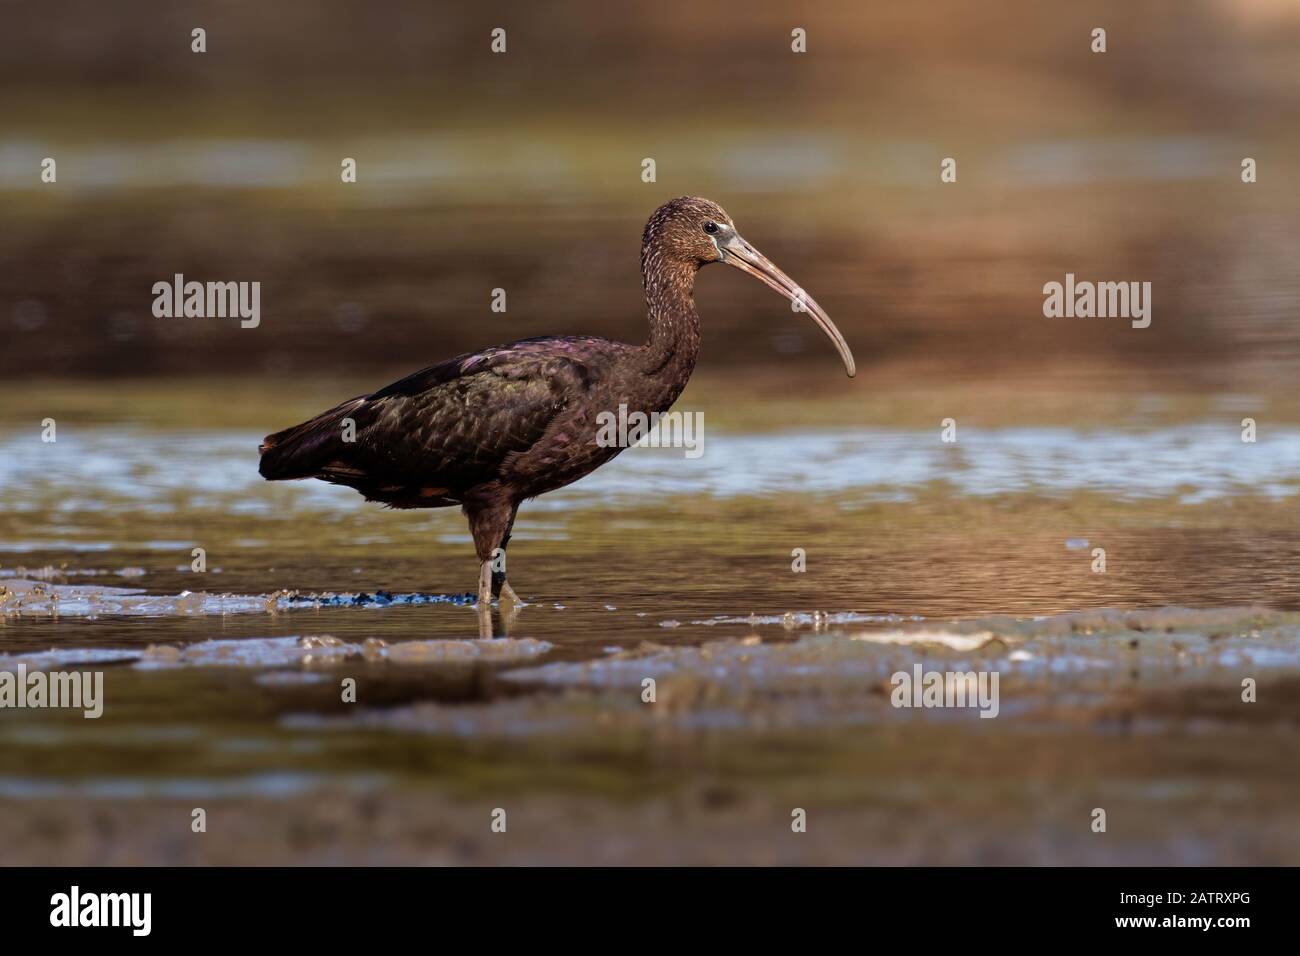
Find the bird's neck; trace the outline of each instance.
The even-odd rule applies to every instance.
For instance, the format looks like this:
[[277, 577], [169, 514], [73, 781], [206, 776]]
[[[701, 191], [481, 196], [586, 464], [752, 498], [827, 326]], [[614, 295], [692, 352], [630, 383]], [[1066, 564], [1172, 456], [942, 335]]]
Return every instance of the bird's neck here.
[[639, 351], [638, 364], [641, 371], [666, 383], [676, 383], [677, 387], [669, 402], [675, 399], [694, 369], [700, 350], [700, 325], [693, 298], [694, 279], [698, 268], [695, 264], [667, 260], [652, 249], [642, 251], [643, 282], [648, 309], [649, 339]]

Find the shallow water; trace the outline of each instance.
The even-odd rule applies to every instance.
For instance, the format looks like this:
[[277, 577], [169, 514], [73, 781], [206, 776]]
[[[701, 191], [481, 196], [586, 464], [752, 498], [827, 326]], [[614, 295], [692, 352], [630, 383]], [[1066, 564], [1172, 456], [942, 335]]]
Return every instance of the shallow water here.
[[[793, 861], [974, 861], [1003, 839], [1006, 860], [1300, 860], [1295, 842], [1269, 836], [1294, 818], [1270, 802], [1296, 794], [1297, 780], [1246, 760], [1256, 747], [1276, 749], [1295, 709], [1234, 711], [1242, 673], [1276, 694], [1300, 678], [1298, 611], [1300, 427], [1276, 426], [1247, 446], [1233, 420], [1206, 419], [1159, 427], [966, 427], [951, 446], [936, 429], [835, 428], [710, 432], [699, 460], [672, 449], [634, 448], [580, 484], [524, 506], [511, 549], [511, 579], [528, 606], [492, 621], [500, 639], [477, 641], [479, 616], [464, 598], [476, 579], [471, 544], [458, 511], [389, 512], [321, 483], [266, 484], [256, 476], [254, 432], [62, 427], [53, 446], [28, 431], [0, 434], [0, 668], [103, 669], [106, 703], [99, 721], [62, 711], [0, 711], [0, 798], [19, 819], [57, 831], [24, 852], [64, 861], [121, 859], [121, 842], [59, 815], [92, 805], [110, 832], [142, 830], [140, 858], [165, 861], [608, 859], [579, 831], [561, 853], [534, 836], [507, 847], [479, 843], [477, 812], [507, 804], [538, 827], [571, 828], [573, 807], [603, 836], [636, 831], [627, 853], [653, 858], [652, 836], [687, 861], [763, 858], [763, 834], [795, 800], [835, 817], [846, 842], [808, 841]], [[889, 674], [942, 661], [945, 668], [996, 670], [1002, 677], [999, 719], [889, 707]], [[1034, 794], [1051, 779], [1082, 801], [1135, 801], [1126, 826], [1151, 835], [1104, 851], [1075, 836]], [[207, 803], [237, 816], [250, 838], [208, 847], [172, 845], [150, 821]], [[1231, 848], [1200, 822], [1172, 829], [1167, 809], [1133, 793], [1171, 785], [1185, 804], [1262, 808]], [[1198, 609], [1146, 617], [1061, 615], [1091, 608], [1181, 607]], [[288, 842], [277, 801], [295, 801], [311, 836]], [[407, 801], [438, 806], [448, 830], [420, 832]], [[1043, 743], [1093, 747], [1094, 761], [1066, 768]], [[1191, 766], [1167, 728], [1202, 735], [1201, 766]], [[403, 821], [359, 848], [376, 805]], [[899, 843], [895, 813], [920, 809], [927, 821]], [[643, 679], [657, 678], [662, 695], [652, 709], [639, 698]], [[955, 805], [949, 791], [961, 778], [982, 781]], [[1021, 832], [1006, 817], [1016, 807], [1037, 822]], [[343, 679], [356, 680], [357, 703], [340, 699]], [[806, 573], [791, 571], [795, 548], [806, 551]], [[659, 815], [686, 806], [687, 822], [669, 823]], [[204, 548], [207, 571], [192, 571], [193, 549]], [[950, 839], [941, 853], [923, 836], [937, 831]], [[1242, 790], [1221, 789], [1233, 772]]]
[[[982, 496], [1027, 492], [1058, 496], [1081, 491], [1104, 492], [1121, 498], [1170, 497], [1192, 503], [1244, 492], [1283, 497], [1300, 492], [1300, 427], [1270, 427], [1252, 443], [1242, 442], [1240, 425], [1227, 420], [1156, 429], [1018, 427], [963, 429], [955, 442], [943, 442], [939, 430], [863, 428], [759, 434], [709, 434], [697, 459], [682, 449], [643, 447], [627, 453], [574, 486], [554, 492], [529, 504], [529, 512], [565, 511], [598, 501], [643, 507], [659, 505], [666, 496], [703, 495], [725, 498], [748, 495], [853, 493], [852, 503], [912, 501], [931, 483], [947, 483], [955, 494]], [[85, 512], [106, 508], [105, 493], [147, 512], [175, 512], [180, 494], [187, 509], [234, 504], [236, 514], [267, 515], [284, 503], [261, 494], [264, 483], [256, 471], [256, 432], [169, 432], [164, 435], [102, 428], [63, 436], [43, 454], [33, 454], [31, 434], [0, 436], [0, 489], [28, 486], [59, 500], [62, 512]], [[354, 492], [319, 482], [288, 484], [294, 509], [336, 512], [357, 500]], [[34, 550], [31, 541], [0, 541], [0, 553]], [[153, 551], [179, 547], [184, 541], [141, 542]], [[121, 543], [94, 541], [79, 546], [103, 551]], [[77, 542], [64, 540], [59, 546], [76, 549]]]

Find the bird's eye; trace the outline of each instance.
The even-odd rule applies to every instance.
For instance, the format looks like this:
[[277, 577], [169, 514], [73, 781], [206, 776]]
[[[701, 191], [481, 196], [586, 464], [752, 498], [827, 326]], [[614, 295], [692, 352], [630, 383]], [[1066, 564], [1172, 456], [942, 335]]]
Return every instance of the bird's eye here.
[[709, 234], [715, 234], [718, 230], [717, 222], [709, 221], [704, 224], [704, 231]]

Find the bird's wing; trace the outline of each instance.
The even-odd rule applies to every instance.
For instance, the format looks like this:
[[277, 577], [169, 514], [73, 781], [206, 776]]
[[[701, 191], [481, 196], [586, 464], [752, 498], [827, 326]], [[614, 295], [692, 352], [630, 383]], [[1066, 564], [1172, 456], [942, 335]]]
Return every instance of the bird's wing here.
[[262, 446], [261, 473], [268, 478], [319, 477], [352, 485], [382, 488], [420, 483], [453, 497], [461, 490], [493, 478], [506, 458], [532, 448], [564, 406], [585, 391], [590, 381], [589, 353], [574, 339], [528, 340], [451, 359], [424, 369], [370, 395], [352, 399], [303, 424], [267, 437]]

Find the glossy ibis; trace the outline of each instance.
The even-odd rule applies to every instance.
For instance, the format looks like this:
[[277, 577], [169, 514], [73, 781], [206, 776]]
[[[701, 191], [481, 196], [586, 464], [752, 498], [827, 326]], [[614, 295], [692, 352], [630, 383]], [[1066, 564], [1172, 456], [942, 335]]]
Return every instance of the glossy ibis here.
[[648, 308], [649, 338], [643, 345], [579, 336], [532, 338], [452, 358], [424, 369], [370, 395], [350, 399], [304, 423], [268, 436], [261, 445], [260, 474], [270, 480], [315, 478], [352, 487], [369, 499], [397, 508], [433, 508], [460, 505], [468, 519], [480, 565], [478, 598], [481, 612], [496, 597], [519, 601], [506, 581], [504, 555], [520, 502], [566, 485], [590, 473], [623, 450], [596, 441], [598, 415], [625, 407], [648, 415], [668, 410], [685, 387], [700, 353], [700, 324], [693, 300], [693, 283], [700, 266], [724, 261], [761, 280], [807, 312], [836, 345], [849, 377], [855, 374], [854, 360], [844, 339], [825, 312], [786, 275], [739, 235], [726, 211], [709, 200], [684, 196], [657, 208], [644, 229], [641, 251], [642, 279]]

